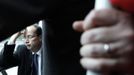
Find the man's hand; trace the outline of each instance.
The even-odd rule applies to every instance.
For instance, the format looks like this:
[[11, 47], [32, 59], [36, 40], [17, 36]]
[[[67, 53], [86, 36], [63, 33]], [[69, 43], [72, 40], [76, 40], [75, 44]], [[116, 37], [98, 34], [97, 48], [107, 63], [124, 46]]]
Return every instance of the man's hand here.
[[24, 34], [24, 30], [20, 31], [16, 33], [11, 36], [8, 42], [8, 44], [15, 44], [15, 43], [17, 39], [20, 35]]
[[80, 53], [82, 57], [81, 61], [81, 65], [86, 69], [88, 70], [99, 71], [109, 71], [114, 70], [129, 74], [133, 74], [134, 66], [134, 58], [133, 60], [134, 52], [134, 38], [133, 19], [131, 15], [127, 13], [123, 12], [113, 9], [105, 9], [103, 10], [95, 10], [91, 11], [83, 21], [78, 21], [74, 22], [73, 27], [76, 31], [83, 31], [83, 33], [81, 36], [81, 41], [82, 46], [80, 50]]

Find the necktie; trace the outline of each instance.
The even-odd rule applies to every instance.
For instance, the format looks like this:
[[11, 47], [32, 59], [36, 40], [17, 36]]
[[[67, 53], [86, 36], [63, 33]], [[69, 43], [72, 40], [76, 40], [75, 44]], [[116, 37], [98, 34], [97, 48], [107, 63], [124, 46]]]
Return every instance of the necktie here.
[[33, 54], [32, 57], [32, 75], [38, 75], [38, 58], [37, 60], [38, 56], [37, 54]]

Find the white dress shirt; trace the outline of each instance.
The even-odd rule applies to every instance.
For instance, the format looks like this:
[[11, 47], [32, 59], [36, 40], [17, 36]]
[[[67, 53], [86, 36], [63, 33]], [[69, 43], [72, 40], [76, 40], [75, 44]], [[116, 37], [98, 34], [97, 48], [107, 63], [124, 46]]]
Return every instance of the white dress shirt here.
[[[41, 75], [41, 50], [43, 49], [39, 49], [38, 52], [35, 53], [38, 55], [38, 75]], [[34, 52], [31, 53], [34, 54]]]

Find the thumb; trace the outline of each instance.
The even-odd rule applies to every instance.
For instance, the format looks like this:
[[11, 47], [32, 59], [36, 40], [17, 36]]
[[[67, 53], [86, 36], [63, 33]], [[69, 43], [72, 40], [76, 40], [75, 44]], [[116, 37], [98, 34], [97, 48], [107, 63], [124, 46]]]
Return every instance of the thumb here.
[[75, 21], [73, 24], [73, 29], [77, 31], [82, 32], [84, 31], [83, 25], [83, 21]]

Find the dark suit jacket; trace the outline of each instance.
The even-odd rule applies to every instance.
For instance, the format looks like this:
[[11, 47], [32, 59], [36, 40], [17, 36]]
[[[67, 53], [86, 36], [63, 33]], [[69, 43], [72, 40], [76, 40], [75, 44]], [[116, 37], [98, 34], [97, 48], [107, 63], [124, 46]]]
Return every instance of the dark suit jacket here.
[[20, 45], [18, 46], [16, 51], [14, 52], [15, 45], [9, 45], [5, 44], [4, 47], [4, 48], [1, 53], [0, 56], [0, 68], [1, 66], [0, 70], [6, 69], [11, 67], [18, 66], [18, 75], [31, 75], [31, 64], [32, 60], [31, 57], [32, 59], [32, 54], [30, 50], [27, 49], [25, 45]]

